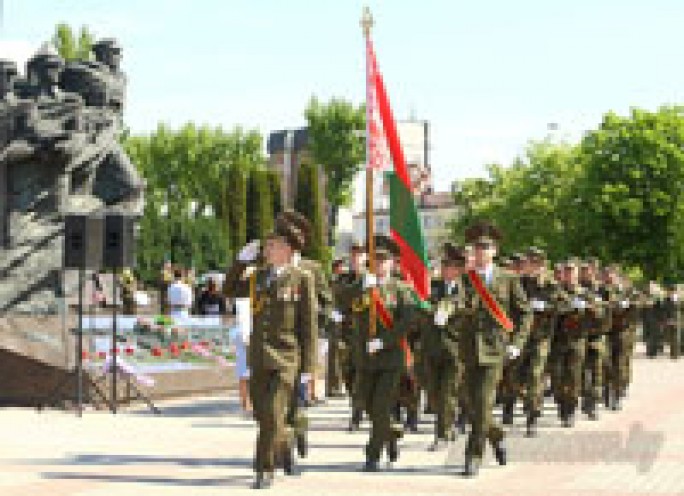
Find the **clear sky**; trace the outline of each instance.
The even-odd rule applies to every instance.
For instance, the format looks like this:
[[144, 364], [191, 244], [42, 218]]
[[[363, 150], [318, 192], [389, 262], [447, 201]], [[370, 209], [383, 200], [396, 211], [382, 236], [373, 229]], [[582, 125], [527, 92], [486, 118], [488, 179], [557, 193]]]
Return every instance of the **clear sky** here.
[[74, 26], [87, 25], [99, 36], [118, 36], [124, 48], [124, 68], [130, 78], [126, 120], [135, 132], [152, 130], [160, 120], [176, 127], [187, 121], [230, 127], [237, 125], [259, 128], [262, 132], [304, 124], [303, 110], [310, 96], [341, 96], [360, 103], [364, 97], [363, 44], [359, 21], [363, 5], [370, 5], [376, 20], [374, 35], [379, 61], [397, 119], [414, 116], [433, 122], [433, 166], [438, 190], [446, 189], [454, 178], [483, 175], [483, 165], [491, 161], [510, 162], [524, 147], [527, 140], [546, 137], [548, 123], [559, 123], [561, 137], [572, 139], [596, 125], [605, 111], [612, 109], [625, 114], [632, 105], [653, 109], [662, 104], [682, 102], [684, 89], [684, 1], [680, 0], [469, 0], [374, 0], [4, 0], [4, 25], [0, 34], [0, 57], [24, 57], [53, 34], [55, 24], [63, 20]]

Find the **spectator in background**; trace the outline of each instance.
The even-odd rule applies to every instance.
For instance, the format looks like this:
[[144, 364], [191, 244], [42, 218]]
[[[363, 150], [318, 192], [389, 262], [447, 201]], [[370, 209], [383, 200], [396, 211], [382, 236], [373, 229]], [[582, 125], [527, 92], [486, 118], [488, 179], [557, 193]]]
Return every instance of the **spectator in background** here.
[[188, 317], [190, 309], [193, 303], [193, 295], [191, 287], [183, 281], [183, 269], [176, 268], [174, 272], [174, 282], [168, 287], [167, 294], [167, 301], [169, 308], [169, 315], [173, 317]]
[[197, 307], [199, 315], [214, 316], [224, 316], [226, 313], [226, 304], [225, 299], [222, 294], [219, 293], [216, 282], [214, 278], [208, 278], [207, 283], [207, 287], [203, 290], [197, 303]]

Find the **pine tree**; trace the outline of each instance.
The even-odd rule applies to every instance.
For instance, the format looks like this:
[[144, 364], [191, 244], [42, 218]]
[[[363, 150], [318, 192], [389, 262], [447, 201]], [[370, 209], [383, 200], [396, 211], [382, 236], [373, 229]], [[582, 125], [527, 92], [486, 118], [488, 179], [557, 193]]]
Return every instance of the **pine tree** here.
[[307, 217], [311, 224], [310, 239], [307, 240], [307, 245], [303, 251], [304, 256], [320, 261], [324, 261], [325, 255], [324, 251], [322, 199], [320, 193], [319, 174], [318, 167], [304, 161], [299, 168], [297, 180], [297, 190], [295, 200], [295, 209]]
[[273, 205], [267, 173], [263, 168], [258, 167], [251, 170], [249, 178], [249, 183], [247, 195], [247, 202], [248, 206], [247, 215], [247, 239], [252, 240], [259, 239], [263, 240], [272, 230], [274, 217], [273, 212]]

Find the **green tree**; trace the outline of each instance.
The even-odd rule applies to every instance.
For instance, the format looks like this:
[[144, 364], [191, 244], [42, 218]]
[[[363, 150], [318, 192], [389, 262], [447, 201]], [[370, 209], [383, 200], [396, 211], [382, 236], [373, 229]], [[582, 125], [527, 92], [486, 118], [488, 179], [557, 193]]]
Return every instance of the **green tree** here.
[[320, 189], [319, 168], [308, 162], [303, 162], [299, 168], [297, 180], [297, 188], [295, 200], [295, 209], [307, 217], [311, 224], [311, 229], [310, 238], [306, 247], [303, 251], [304, 256], [323, 262], [325, 259], [325, 243], [323, 229], [323, 216], [322, 199]]
[[250, 171], [247, 194], [247, 202], [248, 206], [247, 213], [247, 240], [263, 239], [272, 231], [274, 218], [273, 213], [273, 202], [271, 196], [271, 191], [268, 178], [268, 173], [263, 167], [256, 167]]
[[607, 259], [621, 261], [628, 265], [640, 267], [648, 279], [678, 278], [683, 254], [682, 241], [684, 222], [683, 210], [684, 160], [684, 107], [664, 107], [654, 112], [634, 108], [629, 116], [621, 117], [612, 112], [605, 115], [599, 129], [587, 134], [580, 145], [585, 172], [578, 189], [587, 215], [581, 229], [587, 239], [591, 238], [597, 248]]
[[61, 23], [56, 26], [55, 33], [52, 38], [52, 42], [60, 56], [67, 61], [76, 60], [89, 60], [94, 39], [93, 35], [86, 26], [82, 26], [77, 37], [71, 27], [65, 23]]
[[365, 155], [365, 140], [363, 132], [365, 128], [365, 105], [357, 106], [343, 99], [333, 98], [324, 104], [312, 97], [304, 113], [308, 123], [309, 147], [313, 163], [323, 165], [326, 181], [326, 196], [329, 203], [331, 216], [329, 220], [330, 244], [334, 244], [333, 235], [336, 227], [339, 208], [349, 204], [351, 197], [351, 187], [354, 176], [362, 168]]
[[276, 170], [272, 169], [267, 170], [270, 192], [273, 204], [273, 213], [275, 217], [283, 210], [282, 201], [282, 195], [280, 174]]
[[246, 173], [264, 161], [261, 136], [257, 131], [244, 132], [240, 127], [227, 132], [220, 128], [198, 127], [190, 123], [177, 130], [172, 130], [161, 124], [149, 135], [129, 135], [124, 140], [124, 146], [131, 159], [147, 182], [145, 211], [141, 223], [138, 251], [138, 268], [144, 280], [155, 281], [164, 258], [188, 267], [192, 265], [199, 271], [224, 268], [232, 256], [232, 252], [244, 244], [246, 220]]

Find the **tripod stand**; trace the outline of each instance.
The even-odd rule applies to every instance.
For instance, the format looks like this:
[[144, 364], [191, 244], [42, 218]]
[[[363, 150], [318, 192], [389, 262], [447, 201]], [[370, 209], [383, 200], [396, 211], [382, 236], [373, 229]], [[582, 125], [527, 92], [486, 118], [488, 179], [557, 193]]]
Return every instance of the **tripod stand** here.
[[[46, 405], [51, 405], [69, 399], [75, 401], [77, 414], [80, 418], [83, 412], [84, 398], [84, 382], [87, 382], [92, 390], [99, 396], [103, 403], [107, 403], [105, 395], [97, 383], [85, 371], [83, 367], [83, 290], [85, 274], [85, 269], [82, 265], [78, 270], [78, 326], [76, 333], [75, 368], [67, 373], [64, 379], [57, 384], [57, 385], [44, 401], [38, 403], [37, 407], [38, 411], [42, 411]], [[75, 391], [75, 399], [70, 396], [74, 393], [66, 391], [75, 382], [76, 386]], [[97, 404], [93, 405], [98, 408]]]

